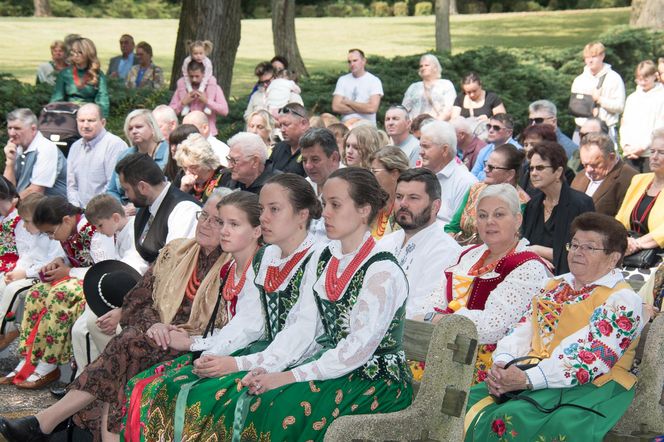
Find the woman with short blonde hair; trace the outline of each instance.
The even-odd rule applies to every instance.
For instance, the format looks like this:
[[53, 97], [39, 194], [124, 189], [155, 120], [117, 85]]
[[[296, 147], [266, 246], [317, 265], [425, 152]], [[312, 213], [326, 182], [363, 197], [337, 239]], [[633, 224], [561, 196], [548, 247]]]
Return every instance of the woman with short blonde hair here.
[[203, 203], [209, 198], [215, 188], [219, 187], [222, 174], [224, 170], [220, 163], [219, 159], [212, 149], [210, 144], [200, 133], [192, 133], [179, 145], [174, 157], [178, 165], [185, 171], [180, 181], [180, 190], [190, 194]]

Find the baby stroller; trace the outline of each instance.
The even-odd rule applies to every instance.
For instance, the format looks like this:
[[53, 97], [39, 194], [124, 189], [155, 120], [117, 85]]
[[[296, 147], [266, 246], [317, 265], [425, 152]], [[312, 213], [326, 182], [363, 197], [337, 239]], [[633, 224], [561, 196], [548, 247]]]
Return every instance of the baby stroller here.
[[76, 114], [80, 105], [75, 103], [67, 102], [52, 102], [43, 107], [39, 117], [39, 129], [45, 137], [54, 142], [62, 151], [66, 158], [71, 145], [80, 138], [77, 127]]

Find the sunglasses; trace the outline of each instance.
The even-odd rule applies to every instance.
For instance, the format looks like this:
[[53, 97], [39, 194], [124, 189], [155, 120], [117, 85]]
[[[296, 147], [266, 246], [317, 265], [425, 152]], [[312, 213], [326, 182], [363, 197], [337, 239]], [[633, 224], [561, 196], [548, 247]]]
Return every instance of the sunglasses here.
[[511, 170], [511, 169], [506, 167], [496, 166], [488, 164], [486, 164], [484, 168], [486, 171], [491, 172], [494, 170]]
[[548, 168], [554, 169], [553, 168], [553, 166], [547, 165], [538, 165], [532, 166], [533, 165], [529, 166], [529, 171], [531, 172], [535, 171], [535, 170], [540, 172]]
[[299, 112], [291, 108], [283, 107], [285, 108], [281, 108], [278, 113], [281, 115], [289, 114], [293, 114], [301, 118], [306, 119], [308, 118]]
[[489, 131], [493, 130], [497, 132], [503, 130], [504, 128], [504, 127], [497, 125], [486, 124], [486, 129]]
[[543, 123], [549, 118], [538, 117], [536, 118], [528, 118], [528, 125], [538, 125]]

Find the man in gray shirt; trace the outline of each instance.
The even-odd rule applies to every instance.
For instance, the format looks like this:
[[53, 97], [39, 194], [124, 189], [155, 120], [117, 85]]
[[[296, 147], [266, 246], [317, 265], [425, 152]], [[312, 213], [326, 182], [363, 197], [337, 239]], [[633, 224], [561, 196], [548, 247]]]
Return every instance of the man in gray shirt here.
[[105, 130], [106, 121], [102, 116], [99, 106], [95, 104], [90, 103], [82, 106], [77, 113], [77, 124], [81, 138], [72, 145], [67, 160], [67, 198], [71, 203], [84, 208], [90, 199], [96, 195], [104, 193], [113, 172], [119, 154], [128, 148], [127, 144], [120, 138]]
[[404, 106], [398, 105], [393, 105], [387, 111], [385, 115], [385, 129], [391, 140], [392, 144], [400, 148], [409, 159], [410, 168], [418, 166], [420, 149], [419, 140], [410, 133], [410, 128], [411, 122], [408, 111]]

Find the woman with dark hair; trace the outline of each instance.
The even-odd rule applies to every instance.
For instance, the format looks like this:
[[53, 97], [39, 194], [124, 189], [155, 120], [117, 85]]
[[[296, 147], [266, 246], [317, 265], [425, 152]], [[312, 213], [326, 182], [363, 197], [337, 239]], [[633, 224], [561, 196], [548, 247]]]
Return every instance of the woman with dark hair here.
[[42, 281], [31, 287], [26, 297], [18, 349], [21, 361], [14, 370], [2, 379], [3, 384], [13, 383], [22, 389], [36, 389], [41, 388], [60, 378], [58, 365], [70, 363], [71, 355], [71, 328], [76, 319], [82, 314], [85, 304], [82, 286], [82, 280], [88, 268], [94, 263], [115, 258], [115, 248], [113, 239], [96, 231], [95, 227], [87, 221], [80, 208], [71, 204], [63, 197], [54, 196], [42, 199], [36, 207], [32, 222], [42, 232], [61, 243], [65, 256], [57, 258], [42, 268], [39, 276]]
[[397, 411], [408, 406], [412, 397], [410, 378], [401, 344], [401, 338], [408, 287], [406, 279], [394, 256], [378, 247], [370, 233], [370, 226], [388, 197], [369, 170], [353, 167], [334, 171], [325, 183], [323, 190], [324, 209], [323, 214], [331, 243], [315, 252], [304, 278], [307, 290], [292, 311], [286, 327], [263, 353], [246, 357], [253, 363], [242, 366], [250, 372], [239, 374], [229, 384], [241, 381], [242, 391], [230, 387], [216, 403], [217, 409], [210, 431], [238, 438], [250, 434], [274, 440], [322, 440], [330, 423], [339, 416]]
[[501, 99], [495, 93], [484, 90], [478, 74], [471, 72], [463, 77], [461, 86], [462, 94], [457, 95], [452, 110], [451, 118], [455, 118], [459, 116], [466, 118], [472, 117], [480, 121], [486, 121], [494, 115], [507, 112]]
[[524, 212], [522, 235], [531, 242], [531, 250], [550, 263], [555, 275], [560, 275], [569, 271], [567, 260], [567, 252], [564, 247], [570, 237], [570, 226], [573, 219], [582, 213], [595, 211], [592, 198], [571, 188], [568, 184], [563, 175], [567, 163], [567, 159], [564, 149], [556, 142], [544, 141], [535, 144], [528, 153], [530, 177], [533, 186], [540, 191], [528, 203]]
[[135, 53], [135, 57], [138, 63], [130, 68], [125, 81], [125, 86], [129, 89], [145, 88], [154, 89], [158, 89], [164, 87], [164, 76], [162, 68], [153, 64], [153, 50], [151, 45], [144, 41], [140, 41], [136, 46]]
[[169, 146], [169, 156], [166, 165], [164, 169], [164, 173], [169, 181], [173, 182], [175, 186], [179, 188], [181, 178], [184, 172], [178, 165], [174, 158], [179, 145], [192, 133], [200, 133], [197, 127], [191, 124], [182, 124], [173, 130], [169, 136], [168, 140]]
[[[555, 129], [552, 125], [546, 124], [538, 124], [528, 126], [522, 131], [520, 139], [525, 151], [526, 157], [534, 144], [541, 141], [557, 142], [557, 138]], [[532, 186], [530, 181], [529, 164], [529, 160], [526, 159], [522, 164], [519, 176], [519, 185], [531, 198], [538, 193], [538, 189]], [[574, 180], [575, 174], [571, 167], [566, 166], [565, 171], [565, 178], [569, 185]]]
[[487, 178], [482, 182], [473, 184], [466, 195], [459, 208], [451, 220], [444, 228], [445, 232], [451, 234], [460, 244], [467, 244], [478, 243], [479, 239], [476, 224], [476, 213], [477, 199], [480, 194], [488, 185], [506, 183], [515, 187], [518, 193], [522, 212], [530, 198], [526, 192], [517, 185], [524, 156], [524, 152], [509, 144], [504, 144], [495, 148], [489, 156], [484, 169]]
[[[471, 388], [466, 415], [465, 441], [493, 440], [507, 433], [513, 441], [560, 440], [601, 441], [628, 408], [634, 396], [636, 377], [630, 372], [639, 336], [648, 319], [642, 310], [642, 300], [624, 280], [618, 267], [627, 247], [627, 233], [618, 221], [604, 214], [583, 213], [571, 225], [571, 240], [567, 244], [569, 273], [550, 279], [542, 291], [536, 292], [530, 307], [520, 321], [514, 325], [509, 334], [499, 341], [493, 357], [493, 365], [485, 382]], [[496, 401], [496, 396], [507, 400]]]
[[65, 68], [60, 71], [56, 79], [55, 88], [49, 102], [56, 102], [95, 103], [101, 107], [104, 117], [108, 118], [110, 105], [105, 74], [101, 71], [95, 45], [89, 38], [76, 38], [71, 44], [70, 58], [71, 66]]
[[[273, 177], [260, 189], [259, 204], [261, 209], [260, 222], [263, 239], [269, 244], [258, 251], [254, 257], [251, 272], [256, 276], [251, 279], [255, 286], [261, 307], [242, 313], [242, 323], [236, 322], [234, 331], [220, 331], [204, 342], [189, 342], [174, 332], [172, 343], [182, 350], [203, 350], [205, 354], [193, 362], [193, 369], [184, 372], [187, 377], [163, 384], [158, 381], [154, 385], [148, 380], [162, 369], [158, 366], [149, 369], [130, 382], [127, 396], [130, 400], [126, 408], [129, 412], [126, 418], [125, 440], [181, 440], [197, 433], [201, 440], [218, 433], [215, 422], [225, 412], [220, 406], [220, 397], [210, 396], [210, 391], [228, 390], [228, 398], [238, 395], [235, 379], [242, 378], [244, 372], [260, 363], [285, 357], [284, 353], [262, 353], [291, 320], [287, 318], [291, 310], [298, 304], [301, 294], [311, 292], [304, 289], [304, 276], [311, 264], [310, 258], [313, 252], [314, 238], [307, 230], [311, 220], [320, 217], [322, 208], [310, 184], [303, 178], [295, 174], [285, 173]], [[292, 334], [286, 339], [295, 349], [310, 344], [306, 335]], [[142, 378], [151, 383], [140, 394]], [[180, 387], [195, 381], [181, 393]], [[183, 405], [176, 409], [176, 401]]]

